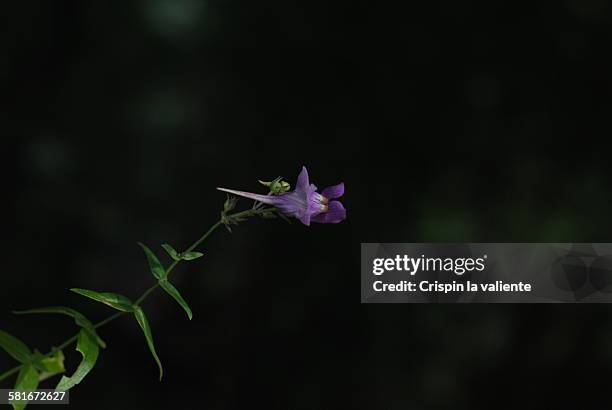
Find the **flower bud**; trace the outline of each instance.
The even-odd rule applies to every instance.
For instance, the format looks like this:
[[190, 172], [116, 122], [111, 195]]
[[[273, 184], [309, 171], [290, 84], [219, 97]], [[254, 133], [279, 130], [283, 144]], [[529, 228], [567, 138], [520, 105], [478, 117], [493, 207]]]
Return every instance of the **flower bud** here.
[[282, 179], [282, 177], [278, 177], [272, 181], [263, 181], [259, 180], [259, 183], [269, 188], [270, 194], [275, 195], [282, 195], [290, 190], [290, 184]]
[[229, 194], [225, 202], [224, 203], [224, 213], [227, 213], [233, 210], [235, 207], [238, 199], [234, 196], [229, 196]]

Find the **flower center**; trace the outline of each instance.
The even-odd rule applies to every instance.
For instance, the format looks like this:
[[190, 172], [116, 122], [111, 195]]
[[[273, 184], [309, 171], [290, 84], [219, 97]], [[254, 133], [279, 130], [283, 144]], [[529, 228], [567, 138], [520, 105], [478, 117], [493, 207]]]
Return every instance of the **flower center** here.
[[329, 209], [328, 205], [329, 203], [329, 199], [318, 193], [314, 193], [312, 197], [311, 198], [311, 208], [315, 215], [316, 214], [323, 213], [328, 211]]

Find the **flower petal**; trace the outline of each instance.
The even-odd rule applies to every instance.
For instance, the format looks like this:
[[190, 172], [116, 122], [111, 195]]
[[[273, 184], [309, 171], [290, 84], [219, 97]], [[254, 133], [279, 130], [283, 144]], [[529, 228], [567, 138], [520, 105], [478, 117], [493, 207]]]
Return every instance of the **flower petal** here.
[[328, 187], [323, 190], [321, 194], [325, 197], [329, 199], [333, 199], [340, 198], [344, 193], [344, 183], [341, 183], [336, 185]]
[[284, 214], [289, 217], [302, 218], [304, 214], [308, 214], [308, 203], [304, 200], [303, 195], [295, 191], [294, 191], [278, 196], [272, 196], [275, 202], [274, 205]]
[[312, 222], [323, 223], [338, 223], [346, 219], [346, 210], [340, 201], [333, 201], [329, 203], [329, 207], [327, 212], [324, 212], [312, 217], [311, 220]]
[[298, 176], [296, 186], [296, 191], [307, 192], [309, 192], [310, 183], [309, 182], [309, 177], [308, 172], [305, 166], [303, 166], [302, 170]]
[[307, 212], [300, 216], [299, 219], [304, 225], [309, 226], [310, 226], [311, 218], [312, 220], [310, 213]]

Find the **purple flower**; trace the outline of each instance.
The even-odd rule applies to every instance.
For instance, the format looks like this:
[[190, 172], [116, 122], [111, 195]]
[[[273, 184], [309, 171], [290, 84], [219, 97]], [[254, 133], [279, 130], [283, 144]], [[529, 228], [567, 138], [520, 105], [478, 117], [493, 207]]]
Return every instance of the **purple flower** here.
[[287, 216], [297, 218], [304, 224], [309, 226], [311, 222], [324, 223], [338, 223], [346, 219], [346, 211], [341, 202], [333, 200], [341, 197], [344, 193], [344, 184], [342, 183], [326, 188], [320, 193], [317, 192], [317, 188], [314, 184], [310, 184], [308, 173], [306, 167], [303, 167], [298, 177], [295, 190], [278, 196], [272, 195], [262, 195], [253, 193], [222, 188], [216, 188], [219, 190], [258, 201], [275, 207]]

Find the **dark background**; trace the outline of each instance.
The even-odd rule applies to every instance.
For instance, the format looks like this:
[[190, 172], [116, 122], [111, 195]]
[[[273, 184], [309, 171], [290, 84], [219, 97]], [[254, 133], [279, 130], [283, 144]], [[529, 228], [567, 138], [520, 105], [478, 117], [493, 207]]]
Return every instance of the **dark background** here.
[[[612, 318], [609, 305], [554, 305], [361, 305], [359, 301], [359, 242], [481, 241], [572, 242], [610, 241], [611, 168], [608, 144], [611, 128], [611, 5], [603, 0], [574, 0], [555, 2], [413, 2], [400, 6], [392, 2], [337, 1], [333, 2], [152, 0], [125, 2], [15, 2], [3, 8], [0, 58], [2, 150], [5, 158], [3, 268], [0, 283], [0, 326], [43, 352], [75, 332], [71, 319], [57, 316], [15, 317], [12, 309], [61, 304], [77, 307], [97, 322], [113, 311], [67, 291], [72, 286], [119, 292], [135, 298], [153, 282], [137, 240], [158, 248], [163, 241], [185, 248], [216, 220], [224, 199], [215, 186], [259, 190], [256, 180], [283, 176], [293, 182], [303, 163], [319, 188], [345, 181], [348, 219], [340, 225], [304, 225], [254, 219], [229, 233], [219, 229], [202, 248], [206, 258], [179, 267], [173, 279], [196, 313], [191, 323], [173, 301], [159, 292], [145, 303], [166, 374], [162, 384], [136, 322], [125, 317], [100, 330], [109, 345], [90, 376], [72, 392], [72, 408], [243, 409], [258, 405], [274, 409], [394, 409], [554, 408], [607, 402], [612, 360]], [[0, 370], [15, 365], [7, 355], [0, 353]], [[69, 371], [79, 362], [77, 353], [69, 353]]]

